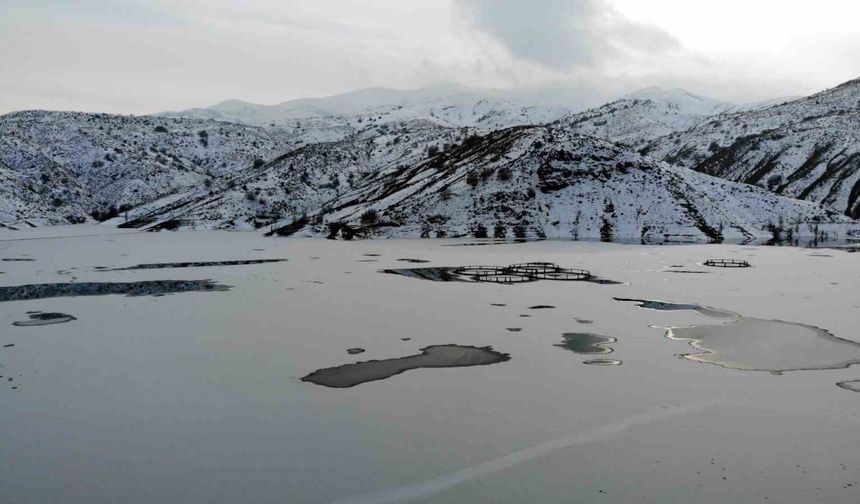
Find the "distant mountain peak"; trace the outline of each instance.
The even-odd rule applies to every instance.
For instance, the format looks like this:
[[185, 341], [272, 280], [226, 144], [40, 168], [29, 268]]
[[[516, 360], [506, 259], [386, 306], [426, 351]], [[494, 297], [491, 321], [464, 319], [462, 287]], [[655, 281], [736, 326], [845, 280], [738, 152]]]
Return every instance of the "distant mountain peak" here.
[[648, 100], [673, 106], [685, 113], [701, 115], [711, 115], [726, 111], [734, 107], [732, 104], [722, 101], [702, 96], [680, 88], [671, 88], [669, 89], [653, 86], [644, 88], [624, 96], [622, 99], [631, 99]]
[[292, 100], [273, 105], [261, 105], [233, 99], [221, 102], [211, 107], [156, 114], [162, 116], [217, 120], [255, 126], [293, 127], [298, 122], [318, 122], [325, 119], [324, 129], [334, 128], [344, 133], [365, 127], [369, 123], [406, 121], [428, 119], [449, 127], [476, 127], [486, 131], [522, 124], [533, 124], [551, 122], [570, 112], [570, 107], [548, 105], [542, 106], [501, 90], [489, 89], [475, 89], [449, 83], [439, 83], [425, 88], [404, 90], [379, 87], [366, 88], [322, 98], [307, 98]]
[[687, 99], [689, 98], [701, 101], [716, 101], [693, 93], [681, 88], [664, 88], [656, 86], [650, 86], [625, 95], [624, 98], [643, 99], [675, 99], [682, 98]]

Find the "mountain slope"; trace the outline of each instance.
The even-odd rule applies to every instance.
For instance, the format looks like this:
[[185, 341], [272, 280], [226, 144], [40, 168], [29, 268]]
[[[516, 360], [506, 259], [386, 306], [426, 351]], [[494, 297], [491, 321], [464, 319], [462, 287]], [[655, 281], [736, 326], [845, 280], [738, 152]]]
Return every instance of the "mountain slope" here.
[[244, 229], [260, 227], [289, 216], [296, 216], [318, 208], [328, 201], [360, 184], [364, 178], [402, 166], [410, 165], [427, 158], [428, 152], [434, 152], [464, 139], [469, 129], [444, 128], [428, 121], [413, 121], [408, 123], [382, 125], [370, 128], [341, 141], [308, 145], [290, 152], [258, 167], [250, 167], [211, 185], [168, 196], [128, 211], [128, 222], [123, 218], [115, 222], [123, 226], [144, 228], [177, 227], [201, 229]]
[[679, 131], [686, 130], [707, 121], [709, 117], [731, 110], [734, 106], [727, 103], [699, 96], [680, 89], [665, 90], [658, 88], [647, 88], [628, 95], [621, 99], [583, 112], [568, 115], [559, 120], [557, 124], [574, 132], [591, 136], [633, 147], [638, 149], [657, 138]]
[[15, 225], [24, 222], [34, 225], [80, 223], [87, 220], [90, 202], [81, 189], [63, 174], [61, 170], [49, 164], [44, 165], [38, 177], [30, 177], [10, 168], [0, 161], [0, 224]]
[[750, 238], [768, 235], [767, 227], [783, 219], [793, 223], [842, 222], [849, 220], [832, 211], [813, 204], [783, 198], [754, 187], [732, 183], [680, 168], [670, 167], [597, 139], [574, 134], [559, 127], [517, 127], [471, 138], [444, 154], [367, 179], [361, 186], [331, 202], [308, 220], [287, 219], [275, 228], [283, 235], [305, 228], [303, 233], [326, 233], [344, 224], [368, 236], [402, 237], [479, 236], [514, 237], [532, 236], [573, 238], [632, 239], [653, 242], [680, 240], [719, 241], [730, 238]]
[[254, 163], [256, 159], [269, 160], [289, 149], [289, 144], [262, 129], [210, 121], [59, 112], [27, 111], [0, 116], [0, 159], [8, 169], [20, 174], [24, 182], [42, 177], [40, 171], [32, 169], [33, 159], [40, 159], [40, 164], [62, 172], [58, 177], [68, 181], [74, 192], [61, 196], [90, 211], [125, 205], [138, 205], [170, 193], [198, 186], [240, 170]]
[[412, 90], [396, 90], [381, 88], [370, 88], [325, 98], [301, 99], [274, 105], [262, 105], [236, 100], [229, 100], [208, 108], [199, 108], [175, 112], [162, 112], [161, 116], [216, 120], [282, 129], [291, 133], [309, 135], [311, 131], [328, 141], [339, 140], [369, 125], [398, 121], [429, 120], [446, 127], [470, 127], [485, 131], [523, 124], [540, 124], [556, 120], [571, 111], [570, 107], [537, 104], [494, 90], [472, 90], [456, 86], [439, 86]]
[[718, 116], [686, 131], [673, 133], [650, 142], [641, 150], [657, 158], [730, 180], [767, 187], [778, 193], [830, 205], [850, 216], [860, 219], [860, 78], [809, 97], [762, 109]]
[[33, 224], [59, 224], [83, 222], [87, 219], [93, 203], [86, 190], [78, 184], [74, 176], [62, 166], [9, 135], [0, 135], [0, 222], [14, 224], [25, 220]]
[[628, 100], [646, 100], [666, 105], [669, 108], [688, 114], [694, 114], [704, 116], [714, 115], [728, 111], [737, 106], [736, 105], [695, 94], [680, 88], [666, 89], [658, 87], [649, 87], [638, 90], [623, 97]]

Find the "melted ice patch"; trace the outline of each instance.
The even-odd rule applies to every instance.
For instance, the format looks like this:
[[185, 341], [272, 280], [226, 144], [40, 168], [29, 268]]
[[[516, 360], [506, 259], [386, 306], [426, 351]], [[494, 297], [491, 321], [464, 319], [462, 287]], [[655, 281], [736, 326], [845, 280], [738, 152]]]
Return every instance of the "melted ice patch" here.
[[723, 325], [708, 325], [693, 327], [668, 329], [666, 335], [670, 339], [687, 342], [701, 353], [683, 354], [685, 358], [699, 362], [710, 363], [733, 369], [778, 372], [805, 370], [841, 369], [860, 362], [860, 344], [836, 337], [824, 329], [798, 323], [745, 317], [741, 317]]
[[732, 312], [694, 304], [671, 303], [660, 301], [614, 298], [619, 301], [635, 302], [642, 308], [665, 311], [691, 310], [706, 316], [724, 320], [723, 324], [713, 324], [688, 327], [671, 327], [666, 329], [666, 337], [676, 341], [684, 341], [700, 352], [680, 355], [684, 358], [698, 362], [714, 364], [731, 369], [758, 371], [768, 371], [775, 374], [788, 371], [838, 369], [860, 363], [860, 343], [836, 337], [828, 331], [814, 326], [791, 322], [746, 317]]
[[609, 359], [602, 358], [598, 359], [587, 360], [582, 363], [588, 365], [603, 366], [618, 366], [622, 365], [622, 361], [614, 359]]
[[26, 327], [50, 325], [65, 323], [77, 320], [74, 316], [62, 313], [48, 312], [49, 313], [36, 312], [28, 313], [29, 320], [25, 321], [17, 321], [13, 322], [12, 326]]
[[160, 295], [192, 291], [209, 292], [230, 290], [229, 286], [219, 284], [208, 280], [163, 280], [132, 282], [93, 282], [38, 284], [0, 287], [0, 302], [11, 301], [20, 301], [62, 297], [113, 295], [141, 296], [152, 295]]
[[566, 333], [562, 335], [564, 341], [556, 346], [580, 354], [608, 354], [613, 352], [611, 345], [617, 342], [616, 338], [589, 333]]
[[185, 262], [161, 263], [140, 264], [128, 267], [108, 269], [103, 267], [96, 267], [100, 271], [120, 271], [139, 270], [162, 269], [185, 268], [214, 267], [220, 267], [246, 265], [267, 264], [287, 261], [287, 259], [253, 259], [251, 260], [237, 260], [215, 261], [203, 262], [205, 261]]
[[852, 380], [839, 382], [836, 385], [843, 389], [848, 390], [854, 392], [860, 392], [860, 380]]
[[409, 370], [424, 368], [443, 368], [488, 365], [508, 361], [511, 356], [493, 350], [489, 347], [479, 347], [455, 345], [436, 345], [423, 348], [420, 354], [391, 359], [368, 361], [317, 370], [300, 380], [334, 388], [349, 388], [367, 382], [386, 379]]
[[694, 311], [706, 316], [717, 318], [733, 318], [741, 316], [726, 310], [721, 310], [696, 304], [682, 303], [674, 303], [661, 301], [637, 299], [615, 297], [614, 300], [624, 302], [632, 302], [637, 304], [641, 308], [660, 311]]

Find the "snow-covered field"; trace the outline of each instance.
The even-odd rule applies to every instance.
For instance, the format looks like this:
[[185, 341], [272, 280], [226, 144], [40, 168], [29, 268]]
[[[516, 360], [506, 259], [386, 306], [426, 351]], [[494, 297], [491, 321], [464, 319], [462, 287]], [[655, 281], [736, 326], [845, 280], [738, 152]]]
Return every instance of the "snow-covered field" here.
[[[613, 299], [623, 298], [703, 305], [761, 320], [744, 326], [744, 342], [720, 341], [743, 366], [786, 361], [803, 368], [803, 352], [815, 349], [817, 359], [831, 359], [836, 337], [844, 350], [833, 366], [858, 356], [858, 255], [835, 250], [724, 245], [646, 246], [560, 241], [462, 247], [463, 240], [338, 241], [272, 238], [244, 232], [120, 233], [114, 228], [83, 226], [0, 232], [0, 260], [0, 281], [0, 288], [29, 284], [211, 279], [231, 290], [136, 297], [115, 295], [0, 302], [0, 501], [12, 503], [349, 503], [698, 502], [856, 503], [860, 498], [860, 395], [836, 384], [860, 379], [860, 368], [782, 372], [744, 371], [678, 356], [698, 352], [686, 342], [665, 338], [665, 327], [731, 326], [737, 319], [708, 316], [691, 309], [660, 311]], [[418, 355], [428, 345], [486, 346], [510, 356], [510, 360], [472, 367], [417, 369], [342, 390], [300, 380], [316, 370], [362, 361]], [[390, 268], [510, 264], [544, 260], [589, 271], [621, 284], [548, 281], [511, 285], [431, 281], [378, 272]], [[617, 339], [610, 354], [581, 355], [563, 347], [565, 333], [588, 333]], [[286, 262], [226, 266], [99, 271], [141, 264], [284, 258]], [[792, 329], [784, 343], [777, 332], [755, 333], [762, 319], [799, 323], [828, 331]], [[77, 317], [63, 324], [18, 327], [34, 310]], [[753, 265], [746, 269], [707, 268], [700, 263], [709, 258], [744, 259]], [[621, 360], [621, 366], [583, 365], [595, 357]]]

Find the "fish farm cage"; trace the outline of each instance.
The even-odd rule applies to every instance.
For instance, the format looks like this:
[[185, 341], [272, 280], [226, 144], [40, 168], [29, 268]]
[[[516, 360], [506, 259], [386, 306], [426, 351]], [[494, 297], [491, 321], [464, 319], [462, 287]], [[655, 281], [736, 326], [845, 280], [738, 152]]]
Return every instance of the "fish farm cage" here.
[[471, 265], [454, 269], [455, 274], [473, 278], [476, 282], [486, 282], [508, 284], [530, 282], [540, 280], [575, 281], [582, 281], [594, 278], [592, 274], [587, 270], [571, 268], [563, 268], [556, 264], [547, 262], [529, 262], [515, 264], [505, 267], [478, 265]]
[[750, 263], [744, 260], [730, 259], [707, 259], [703, 264], [710, 267], [733, 268], [747, 268], [752, 267]]
[[475, 281], [479, 282], [483, 282], [507, 284], [532, 282], [538, 280], [533, 277], [515, 274], [497, 273], [493, 273], [491, 274], [479, 275], [475, 277]]
[[506, 268], [494, 266], [476, 265], [471, 265], [454, 269], [454, 273], [460, 275], [470, 277], [477, 277], [487, 275], [503, 274], [507, 272]]

